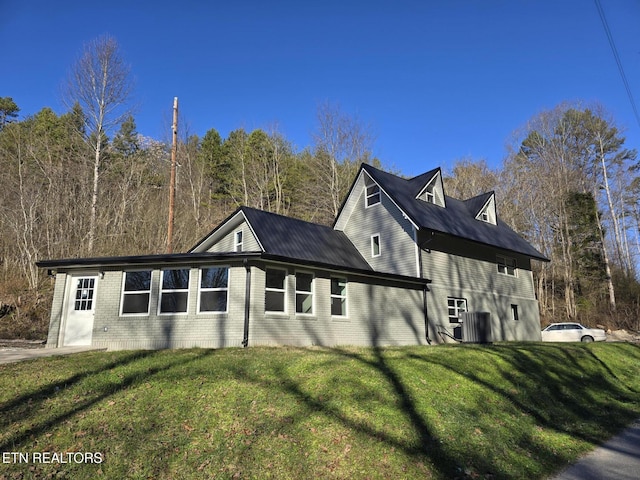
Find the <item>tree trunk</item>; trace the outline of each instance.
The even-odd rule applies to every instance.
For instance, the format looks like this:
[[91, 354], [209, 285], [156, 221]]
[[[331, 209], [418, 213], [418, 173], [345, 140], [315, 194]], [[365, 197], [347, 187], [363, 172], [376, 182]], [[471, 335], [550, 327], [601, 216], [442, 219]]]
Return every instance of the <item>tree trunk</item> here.
[[607, 250], [605, 245], [604, 232], [599, 214], [596, 208], [596, 217], [597, 223], [600, 239], [602, 245], [603, 259], [605, 266], [605, 272], [608, 290], [609, 300], [609, 307], [612, 314], [615, 314], [616, 310], [616, 301], [615, 292]]
[[95, 151], [93, 175], [92, 198], [90, 216], [90, 223], [87, 246], [88, 254], [92, 256], [94, 247], [96, 232], [97, 207], [98, 203], [98, 195], [100, 167], [101, 153], [101, 131], [98, 131], [97, 136]]

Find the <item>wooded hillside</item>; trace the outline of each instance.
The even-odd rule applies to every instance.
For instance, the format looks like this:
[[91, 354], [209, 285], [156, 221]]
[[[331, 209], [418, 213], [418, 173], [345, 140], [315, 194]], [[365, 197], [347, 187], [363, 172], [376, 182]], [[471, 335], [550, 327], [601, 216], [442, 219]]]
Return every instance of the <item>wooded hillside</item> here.
[[[109, 37], [89, 46], [66, 93], [69, 110], [59, 116], [49, 107], [23, 117], [10, 96], [0, 100], [0, 336], [39, 336], [46, 330], [51, 283], [34, 264], [40, 259], [161, 253], [166, 250], [170, 145], [162, 140], [143, 137], [137, 133], [135, 119], [126, 107], [128, 99], [127, 72], [117, 61], [117, 47]], [[552, 261], [548, 264], [536, 263], [534, 273], [543, 321], [570, 319], [613, 327], [640, 330], [640, 285], [637, 278], [640, 253], [640, 172], [636, 151], [628, 149], [614, 121], [598, 108], [562, 105], [537, 115], [516, 134], [502, 166], [492, 170], [484, 160], [450, 159], [444, 186], [449, 196], [464, 199], [495, 189], [499, 216]], [[313, 144], [297, 150], [278, 130], [234, 130], [224, 139], [213, 127], [203, 136], [180, 134], [178, 144], [174, 251], [185, 251], [241, 204], [324, 224], [332, 222], [361, 162], [382, 163], [372, 157], [373, 141], [367, 127], [332, 104], [319, 107]], [[105, 96], [97, 101], [84, 91], [92, 68], [103, 68], [110, 74], [103, 76]], [[423, 156], [429, 160], [428, 145]]]

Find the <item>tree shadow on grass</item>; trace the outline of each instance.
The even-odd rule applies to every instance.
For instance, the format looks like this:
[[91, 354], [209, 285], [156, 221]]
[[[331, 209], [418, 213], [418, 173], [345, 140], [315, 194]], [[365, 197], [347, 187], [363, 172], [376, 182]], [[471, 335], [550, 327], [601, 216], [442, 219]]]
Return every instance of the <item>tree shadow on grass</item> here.
[[[504, 381], [496, 382], [484, 377], [481, 365], [467, 365], [409, 354], [408, 358], [430, 365], [437, 365], [450, 372], [473, 382], [482, 388], [497, 394], [515, 406], [517, 411], [521, 411], [532, 418], [536, 426], [596, 445], [603, 441], [602, 428], [610, 436], [618, 432], [637, 416], [637, 410], [623, 406], [627, 402], [638, 402], [636, 392], [610, 375], [612, 370], [596, 358], [600, 371], [586, 373], [575, 358], [576, 350], [552, 345], [536, 345], [538, 356], [531, 352], [531, 344], [521, 351], [514, 345], [505, 346], [492, 345], [480, 348], [485, 355], [495, 356]], [[560, 467], [567, 464], [563, 454], [534, 439], [533, 433], [520, 439], [520, 447], [525, 451], [532, 452], [537, 461], [543, 465]], [[595, 398], [594, 393], [604, 391], [611, 393], [607, 398]], [[570, 362], [572, 369], [555, 367]], [[590, 350], [580, 353], [590, 357], [594, 356]], [[474, 346], [464, 346], [455, 348], [467, 348], [480, 349]]]
[[160, 366], [150, 368], [143, 363], [134, 371], [125, 375], [118, 375], [117, 381], [103, 382], [93, 391], [83, 399], [66, 405], [61, 411], [46, 418], [41, 418], [45, 402], [55, 396], [69, 388], [79, 384], [84, 380], [116, 368], [128, 366], [136, 366], [136, 362], [159, 355], [159, 351], [147, 351], [137, 351], [97, 368], [73, 375], [63, 380], [43, 386], [36, 390], [27, 394], [21, 395], [10, 401], [0, 405], [0, 429], [5, 431], [10, 430], [14, 422], [20, 422], [30, 427], [9, 433], [0, 445], [0, 451], [17, 451], [35, 438], [60, 425], [67, 420], [89, 409], [96, 404], [126, 389], [147, 381], [150, 377], [178, 366], [195, 361], [212, 354], [215, 350], [202, 350], [191, 358], [177, 358]]

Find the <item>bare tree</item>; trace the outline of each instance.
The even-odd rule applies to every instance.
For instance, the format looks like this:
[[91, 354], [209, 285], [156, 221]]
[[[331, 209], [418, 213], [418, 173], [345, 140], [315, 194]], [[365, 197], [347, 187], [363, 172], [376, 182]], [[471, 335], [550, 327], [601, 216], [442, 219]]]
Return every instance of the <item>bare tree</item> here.
[[317, 114], [318, 126], [314, 138], [315, 145], [313, 155], [314, 171], [319, 182], [313, 187], [317, 187], [322, 191], [310, 194], [323, 204], [317, 206], [323, 210], [320, 216], [322, 221], [329, 222], [337, 216], [341, 203], [360, 164], [371, 160], [371, 149], [373, 141], [369, 126], [365, 125], [356, 117], [345, 114], [339, 107], [329, 103], [325, 103], [319, 106]]
[[93, 149], [93, 176], [90, 221], [87, 243], [87, 253], [91, 254], [94, 248], [100, 180], [101, 165], [103, 161], [103, 148], [110, 132], [132, 113], [126, 107], [133, 86], [130, 76], [130, 69], [121, 56], [117, 42], [113, 37], [105, 35], [87, 43], [81, 55], [71, 69], [63, 94], [64, 101], [70, 107], [78, 103], [84, 112], [86, 139]]

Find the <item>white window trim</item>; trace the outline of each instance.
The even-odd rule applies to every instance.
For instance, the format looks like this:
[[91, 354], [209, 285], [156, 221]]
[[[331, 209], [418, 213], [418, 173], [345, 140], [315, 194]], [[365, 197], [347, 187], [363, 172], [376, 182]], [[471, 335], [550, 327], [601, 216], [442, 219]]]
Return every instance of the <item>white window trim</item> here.
[[435, 189], [435, 185], [434, 183], [430, 183], [430, 184], [426, 186], [424, 194], [425, 198], [425, 200], [429, 203], [436, 204], [436, 195], [434, 191]]
[[[298, 316], [303, 316], [310, 317], [316, 315], [316, 305], [315, 303], [316, 299], [315, 290], [316, 278], [313, 272], [301, 270], [295, 271], [294, 280], [295, 284], [294, 291], [295, 299], [294, 304], [295, 314]], [[305, 313], [297, 311], [297, 294], [311, 294], [312, 299], [311, 313]], [[297, 281], [297, 274], [304, 274], [311, 275], [312, 279], [311, 284], [311, 290], [310, 292], [298, 290]]]
[[[151, 295], [153, 284], [153, 269], [137, 269], [135, 270], [127, 270], [123, 271], [122, 277], [121, 294], [119, 314], [120, 317], [128, 317], [149, 316], [151, 309]], [[125, 295], [138, 294], [142, 293], [149, 293], [149, 299], [146, 313], [123, 313], [124, 301]], [[149, 288], [148, 290], [130, 291], [125, 292], [126, 278], [126, 273], [144, 272], [149, 271], [151, 276]]]
[[[449, 314], [449, 308], [454, 308], [456, 314], [455, 318], [459, 319], [461, 313], [465, 313], [469, 311], [468, 308], [468, 302], [466, 298], [460, 297], [456, 297], [448, 296], [447, 301], [448, 315], [449, 323], [461, 323], [459, 322], [452, 322], [453, 317]], [[458, 305], [459, 300], [464, 302], [464, 311]], [[452, 299], [454, 302], [454, 306], [452, 307], [448, 304]]]
[[[503, 255], [496, 255], [497, 270], [499, 274], [507, 276], [514, 278], [518, 278], [518, 271], [517, 262], [514, 258]], [[510, 266], [509, 262], [512, 262], [513, 266], [513, 274], [509, 273], [508, 270]]]
[[[346, 277], [331, 276], [330, 279], [330, 288], [331, 288], [331, 281], [335, 279], [338, 280], [344, 280], [345, 284], [345, 291], [344, 295], [339, 295], [331, 293], [331, 289], [330, 291], [330, 299], [337, 298], [344, 299], [345, 303], [345, 315], [337, 315], [331, 314], [332, 318], [336, 319], [340, 319], [344, 320], [349, 318], [349, 302], [348, 297], [349, 283]], [[331, 305], [330, 310], [331, 312]]]
[[[372, 258], [380, 257], [382, 252], [381, 240], [381, 236], [380, 233], [376, 233], [371, 235], [370, 240], [371, 250], [371, 254]], [[378, 248], [378, 252], [377, 255], [374, 251], [374, 244], [375, 246], [374, 240], [377, 236], [378, 242], [377, 240]]]
[[[227, 314], [229, 311], [229, 289], [231, 274], [231, 268], [227, 265], [213, 265], [209, 266], [203, 266], [198, 269], [198, 278], [197, 307], [196, 314], [201, 315], [212, 315]], [[227, 268], [227, 288], [201, 288], [202, 278], [202, 270], [211, 268]], [[224, 311], [201, 311], [201, 292], [214, 292], [216, 291], [226, 291], [227, 295], [226, 308]]]
[[519, 309], [518, 304], [511, 304], [511, 319], [514, 321], [519, 321], [520, 319], [520, 313]]
[[[234, 251], [237, 252], [242, 252], [244, 248], [243, 246], [244, 238], [244, 234], [242, 229], [241, 229], [234, 232]], [[238, 241], [238, 236], [240, 236], [240, 241]]]
[[[172, 268], [162, 269], [160, 276], [159, 289], [157, 311], [157, 316], [185, 315], [189, 314], [190, 299], [191, 277], [191, 268], [187, 267], [183, 268]], [[187, 270], [189, 273], [189, 287], [186, 289], [177, 289], [163, 290], [163, 280], [165, 271], [169, 271], [172, 270]], [[185, 311], [181, 312], [161, 312], [162, 302], [162, 297], [164, 293], [180, 293], [185, 291], [187, 294], [187, 302]]]
[[[280, 315], [280, 316], [288, 314], [288, 307], [287, 286], [289, 274], [287, 269], [268, 267], [265, 270], [265, 306], [264, 304], [265, 311], [265, 315]], [[266, 310], [266, 291], [278, 292], [282, 292], [284, 300], [283, 301], [284, 310], [280, 311]], [[274, 270], [281, 271], [285, 273], [283, 285], [284, 289], [270, 288], [266, 286], [266, 280], [267, 270]]]
[[[381, 204], [382, 199], [380, 186], [376, 182], [369, 185], [365, 184], [365, 208], [369, 208]], [[370, 194], [368, 192], [369, 187], [376, 187], [377, 191], [376, 193]], [[369, 204], [371, 198], [375, 198], [373, 197], [378, 197], [378, 202]]]

